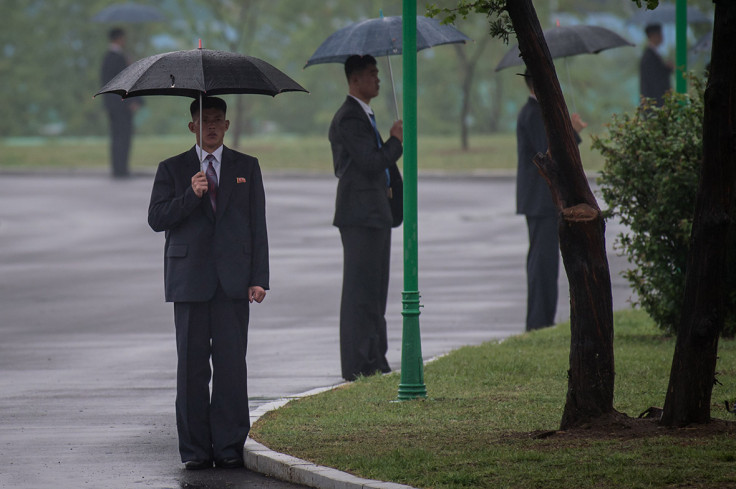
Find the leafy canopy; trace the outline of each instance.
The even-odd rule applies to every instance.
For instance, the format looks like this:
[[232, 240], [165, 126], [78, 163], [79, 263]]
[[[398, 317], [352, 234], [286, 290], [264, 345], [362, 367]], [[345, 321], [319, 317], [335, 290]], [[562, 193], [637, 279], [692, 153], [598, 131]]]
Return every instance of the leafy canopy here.
[[477, 1], [459, 0], [457, 7], [451, 8], [441, 8], [434, 4], [427, 5], [427, 15], [430, 17], [435, 17], [443, 13], [447, 16], [441, 21], [446, 24], [453, 23], [459, 16], [465, 19], [471, 13], [485, 14], [488, 18], [489, 22], [489, 34], [493, 37], [501, 38], [507, 44], [509, 36], [513, 31], [513, 27], [510, 19], [505, 12], [506, 8], [506, 0], [481, 0]]

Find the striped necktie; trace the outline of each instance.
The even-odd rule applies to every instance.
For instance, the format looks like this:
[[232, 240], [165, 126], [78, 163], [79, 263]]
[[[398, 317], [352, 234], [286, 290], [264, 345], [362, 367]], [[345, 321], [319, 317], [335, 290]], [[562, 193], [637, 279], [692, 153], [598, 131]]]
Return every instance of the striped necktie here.
[[208, 162], [208, 166], [205, 173], [208, 183], [208, 193], [210, 201], [213, 211], [216, 211], [216, 201], [218, 186], [217, 175], [213, 166], [214, 157], [211, 153], [205, 158]]

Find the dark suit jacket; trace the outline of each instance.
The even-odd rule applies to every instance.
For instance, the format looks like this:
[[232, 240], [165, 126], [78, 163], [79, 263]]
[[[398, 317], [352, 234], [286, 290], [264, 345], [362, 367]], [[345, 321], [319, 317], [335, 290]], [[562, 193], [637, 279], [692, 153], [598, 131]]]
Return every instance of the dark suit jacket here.
[[[536, 98], [530, 97], [527, 102], [522, 108], [517, 119], [517, 153], [518, 159], [516, 189], [517, 214], [523, 214], [529, 216], [550, 216], [557, 215], [558, 211], [553, 201], [547, 182], [541, 175], [533, 160], [537, 153], [546, 153], [548, 149], [548, 143], [540, 106]], [[579, 145], [581, 140], [577, 133], [575, 133], [576, 141]]]
[[647, 46], [642, 56], [640, 63], [640, 93], [643, 97], [655, 99], [658, 106], [663, 103], [664, 94], [671, 88], [670, 77], [672, 71], [662, 59], [660, 55], [651, 46]]
[[392, 179], [401, 179], [396, 163], [403, 153], [402, 143], [392, 136], [379, 147], [373, 127], [365, 112], [357, 101], [349, 96], [334, 116], [329, 131], [329, 139], [331, 144], [335, 174], [339, 179], [337, 190], [335, 214], [333, 224], [338, 227], [349, 226], [358, 226], [378, 228], [392, 227], [393, 219], [387, 189], [385, 169], [389, 169]]
[[249, 286], [269, 287], [269, 265], [264, 192], [261, 171], [256, 158], [225, 148], [223, 149], [217, 200], [217, 215], [213, 213], [210, 202], [206, 195], [199, 199], [191, 187], [191, 177], [200, 170], [196, 148], [160, 162], [154, 181], [148, 215], [148, 223], [154, 231], [165, 231], [165, 301], [174, 302], [207, 301], [214, 295], [218, 281], [230, 299], [247, 299]]
[[516, 189], [517, 213], [531, 216], [556, 215], [557, 210], [553, 202], [549, 188], [546, 182], [539, 172], [532, 160], [537, 153], [545, 153], [548, 148], [547, 138], [539, 104], [536, 99], [530, 97], [519, 113], [516, 130], [517, 138], [517, 152], [518, 160]]
[[[126, 57], [122, 53], [112, 50], [108, 50], [103, 58], [100, 81], [102, 87], [128, 66]], [[130, 105], [134, 101], [121, 99], [119, 95], [109, 94], [102, 94], [103, 100], [106, 110], [111, 113], [116, 113], [122, 115], [132, 115]], [[134, 100], [137, 105], [143, 105], [143, 99], [139, 97]]]

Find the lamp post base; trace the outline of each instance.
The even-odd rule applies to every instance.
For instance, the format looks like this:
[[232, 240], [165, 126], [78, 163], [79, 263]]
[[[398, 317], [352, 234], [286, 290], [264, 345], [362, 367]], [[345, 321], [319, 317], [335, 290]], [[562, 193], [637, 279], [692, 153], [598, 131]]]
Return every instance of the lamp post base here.
[[408, 400], [427, 397], [427, 392], [424, 380], [419, 326], [420, 304], [420, 295], [418, 291], [404, 291], [402, 295], [403, 309], [402, 313], [403, 317], [402, 351], [401, 368], [401, 381], [399, 386], [398, 395], [398, 400]]

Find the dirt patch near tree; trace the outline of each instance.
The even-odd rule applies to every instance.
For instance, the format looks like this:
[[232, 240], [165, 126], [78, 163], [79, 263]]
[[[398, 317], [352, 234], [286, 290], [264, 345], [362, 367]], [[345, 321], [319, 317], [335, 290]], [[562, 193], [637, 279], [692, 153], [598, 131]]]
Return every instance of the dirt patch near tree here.
[[[553, 438], [558, 440], [595, 439], [612, 439], [625, 440], [652, 437], [667, 436], [673, 436], [685, 438], [699, 438], [724, 435], [736, 436], [736, 421], [714, 419], [709, 423], [677, 428], [666, 427], [658, 424], [659, 417], [656, 408], [649, 408], [655, 410], [652, 417], [633, 418], [618, 412], [603, 416], [573, 429], [566, 430], [538, 431], [517, 434], [519, 438], [529, 438], [538, 439]], [[510, 438], [518, 437], [509, 434]]]

